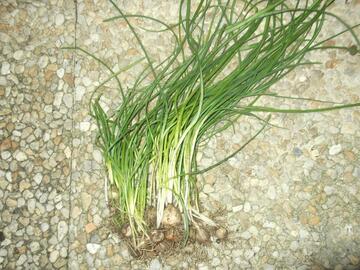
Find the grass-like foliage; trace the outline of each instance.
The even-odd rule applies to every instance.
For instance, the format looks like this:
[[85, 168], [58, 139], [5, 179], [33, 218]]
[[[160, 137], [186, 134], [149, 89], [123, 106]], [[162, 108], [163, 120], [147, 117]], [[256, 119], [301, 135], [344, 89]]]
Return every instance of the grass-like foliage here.
[[[357, 25], [351, 27], [326, 9], [335, 1], [330, 0], [296, 1], [275, 0], [271, 1], [242, 1], [230, 0], [222, 1], [200, 0], [195, 10], [190, 0], [181, 0], [179, 4], [178, 23], [170, 25], [157, 19], [141, 15], [126, 15], [113, 0], [109, 0], [119, 15], [105, 20], [110, 23], [116, 20], [124, 20], [138, 41], [144, 55], [143, 61], [147, 61], [147, 67], [139, 76], [131, 88], [124, 90], [117, 76], [119, 72], [113, 71], [107, 64], [86, 51], [81, 50], [103, 64], [112, 76], [99, 86], [114, 78], [118, 83], [121, 102], [114, 114], [107, 114], [99, 103], [100, 97], [94, 97], [90, 110], [98, 125], [98, 143], [102, 150], [107, 170], [110, 188], [115, 191], [113, 205], [118, 211], [117, 219], [120, 225], [128, 223], [135, 246], [139, 238], [148, 236], [148, 225], [145, 220], [146, 211], [151, 207], [156, 207], [156, 226], [161, 227], [165, 207], [170, 203], [181, 211], [185, 240], [189, 237], [189, 225], [200, 223], [215, 225], [212, 221], [200, 213], [196, 175], [212, 168], [232, 157], [261, 132], [263, 128], [239, 149], [220, 162], [202, 171], [198, 170], [196, 159], [199, 144], [227, 128], [241, 116], [253, 117], [263, 123], [263, 127], [269, 123], [269, 118], [261, 118], [257, 112], [273, 112], [296, 113], [317, 112], [359, 106], [359, 103], [304, 110], [290, 109], [284, 110], [256, 105], [256, 101], [263, 95], [279, 96], [268, 92], [269, 88], [298, 66], [314, 64], [303, 59], [307, 52], [319, 49], [344, 49], [353, 55], [357, 53], [360, 43], [353, 30]], [[159, 31], [170, 31], [175, 41], [173, 52], [161, 63], [154, 63], [138, 34], [132, 18], [150, 21], [159, 25]], [[318, 37], [328, 17], [334, 17], [346, 30], [321, 41]], [[353, 37], [356, 45], [348, 48], [339, 46], [327, 47], [327, 41], [348, 31]], [[144, 83], [151, 75], [152, 83]]]

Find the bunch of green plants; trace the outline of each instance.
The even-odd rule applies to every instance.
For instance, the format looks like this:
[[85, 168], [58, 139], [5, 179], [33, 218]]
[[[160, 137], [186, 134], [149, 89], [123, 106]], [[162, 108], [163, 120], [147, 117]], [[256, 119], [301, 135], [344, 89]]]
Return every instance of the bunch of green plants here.
[[[109, 0], [119, 15], [105, 20], [110, 23], [116, 20], [124, 20], [141, 46], [144, 58], [133, 63], [130, 67], [146, 60], [147, 65], [130, 88], [125, 91], [118, 77], [119, 72], [114, 71], [104, 62], [85, 50], [81, 50], [101, 63], [112, 74], [96, 90], [112, 79], [117, 81], [121, 102], [114, 112], [106, 113], [100, 103], [100, 96], [92, 95], [91, 112], [98, 126], [97, 144], [101, 147], [108, 175], [109, 189], [114, 191], [112, 204], [117, 210], [117, 219], [119, 226], [128, 225], [135, 247], [139, 240], [148, 236], [149, 226], [145, 218], [147, 210], [154, 206], [156, 210], [156, 226], [161, 228], [166, 205], [174, 205], [181, 213], [185, 242], [189, 234], [190, 225], [199, 223], [213, 225], [213, 221], [201, 214], [199, 207], [199, 192], [197, 188], [197, 175], [213, 168], [235, 155], [256, 137], [269, 123], [269, 117], [261, 118], [258, 112], [306, 113], [348, 108], [360, 105], [359, 103], [304, 110], [296, 109], [280, 109], [255, 105], [262, 96], [271, 96], [275, 98], [289, 98], [269, 92], [269, 88], [298, 66], [316, 64], [305, 60], [305, 55], [312, 51], [320, 49], [343, 49], [354, 55], [358, 52], [359, 40], [352, 29], [359, 25], [349, 26], [340, 18], [329, 12], [328, 8], [334, 1], [330, 0], [296, 1], [274, 0], [270, 1], [234, 0], [219, 1], [200, 0], [194, 10], [191, 0], [181, 0], [179, 4], [178, 23], [170, 25], [157, 19], [142, 15], [128, 15], [121, 10], [114, 0]], [[196, 158], [200, 144], [231, 126], [241, 116], [253, 117], [263, 123], [263, 127], [237, 150], [221, 161], [203, 170], [198, 169]], [[167, 58], [160, 63], [155, 63], [142, 42], [133, 23], [133, 17], [159, 25], [157, 32], [169, 31], [175, 40], [174, 49]], [[345, 30], [322, 40], [318, 38], [326, 20], [331, 17], [343, 25]], [[326, 46], [326, 42], [348, 31], [352, 35], [356, 45], [350, 47]], [[145, 83], [151, 75], [152, 83]]]

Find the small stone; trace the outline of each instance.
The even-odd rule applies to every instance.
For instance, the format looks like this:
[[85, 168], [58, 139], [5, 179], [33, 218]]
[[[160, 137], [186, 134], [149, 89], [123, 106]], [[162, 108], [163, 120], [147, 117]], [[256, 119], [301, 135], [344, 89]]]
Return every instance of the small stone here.
[[254, 255], [255, 254], [253, 250], [246, 250], [244, 253], [244, 257], [248, 260], [252, 258]]
[[85, 86], [90, 86], [92, 82], [88, 77], [83, 77], [82, 81]]
[[60, 242], [66, 235], [68, 231], [68, 226], [66, 222], [64, 221], [60, 221], [58, 224], [58, 241]]
[[108, 257], [112, 257], [114, 254], [113, 250], [113, 246], [112, 245], [108, 245], [110, 246], [107, 246], [106, 251], [106, 253]]
[[248, 230], [252, 235], [257, 236], [258, 234], [258, 230], [255, 226], [251, 226]]
[[14, 54], [13, 56], [15, 59], [16, 60], [21, 60], [23, 56], [23, 51], [21, 50], [17, 50]]
[[275, 266], [274, 265], [266, 264], [263, 266], [263, 270], [275, 270]]
[[45, 104], [49, 105], [53, 103], [54, 97], [53, 93], [49, 92], [46, 92], [43, 98]]
[[15, 208], [17, 205], [17, 201], [10, 198], [9, 197], [6, 201], [6, 205], [11, 208]]
[[18, 266], [22, 265], [26, 262], [27, 258], [28, 257], [24, 254], [22, 254], [16, 262], [17, 267]]
[[93, 156], [94, 160], [98, 163], [102, 163], [102, 155], [100, 151], [98, 150], [94, 150], [93, 152]]
[[59, 26], [63, 24], [65, 20], [65, 18], [63, 14], [57, 14], [55, 18], [55, 22], [56, 26]]
[[27, 206], [29, 213], [32, 213], [30, 214], [34, 213], [36, 205], [36, 200], [33, 198], [28, 200]]
[[275, 200], [277, 194], [276, 191], [275, 187], [271, 186], [268, 188], [268, 190], [267, 195], [269, 199], [274, 200]]
[[159, 270], [161, 269], [161, 265], [160, 261], [156, 258], [152, 260], [149, 265], [149, 270]]
[[251, 206], [249, 202], [245, 202], [244, 207], [244, 212], [250, 212], [251, 210]]
[[14, 70], [16, 74], [20, 74], [24, 72], [25, 68], [24, 65], [16, 65]]
[[236, 213], [237, 212], [241, 211], [243, 209], [243, 205], [240, 205], [232, 207], [232, 211]]
[[10, 64], [7, 62], [3, 62], [1, 68], [1, 73], [2, 75], [6, 75], [10, 73]]
[[341, 264], [337, 264], [334, 269], [335, 270], [343, 270], [343, 266]]
[[59, 107], [61, 104], [63, 96], [63, 93], [61, 92], [59, 92], [55, 94], [53, 105], [57, 107]]
[[49, 59], [47, 55], [43, 55], [39, 58], [38, 65], [39, 67], [43, 69], [48, 65]]
[[86, 90], [85, 87], [81, 86], [77, 86], [75, 90], [75, 99], [76, 101], [80, 101], [84, 95]]
[[311, 225], [317, 225], [320, 223], [320, 219], [319, 216], [315, 215], [317, 216], [313, 216], [309, 218], [308, 223]]
[[342, 148], [341, 144], [336, 144], [338, 145], [334, 145], [330, 147], [329, 152], [330, 155], [336, 155], [340, 153], [342, 149]]
[[98, 250], [99, 250], [101, 246], [99, 244], [89, 243], [87, 245], [86, 243], [86, 248], [89, 253], [92, 254], [96, 254]]
[[341, 133], [344, 134], [355, 134], [355, 133], [357, 130], [357, 125], [354, 125], [354, 124], [350, 122], [351, 123], [343, 123], [341, 130]]
[[7, 81], [5, 77], [4, 76], [0, 76], [0, 86], [6, 86], [7, 85]]
[[83, 207], [86, 210], [88, 210], [89, 206], [90, 206], [92, 199], [91, 195], [90, 195], [87, 193], [83, 192], [82, 194], [81, 192], [81, 199]]
[[66, 107], [70, 108], [72, 107], [73, 99], [71, 94], [65, 94], [63, 97], [63, 101]]
[[246, 240], [250, 239], [252, 235], [251, 234], [249, 231], [247, 231], [243, 232], [240, 236], [242, 236], [240, 237]]
[[324, 188], [324, 192], [328, 195], [332, 195], [334, 193], [335, 189], [334, 187], [329, 186], [325, 186]]
[[17, 207], [20, 207], [25, 206], [25, 199], [21, 197], [22, 198], [18, 198], [17, 203]]
[[1, 158], [4, 160], [6, 160], [10, 158], [11, 157], [11, 153], [8, 151], [3, 151], [5, 152], [1, 152]]
[[360, 258], [356, 256], [352, 255], [348, 256], [348, 257], [350, 260], [352, 265], [358, 265], [360, 262]]
[[33, 242], [30, 244], [30, 248], [31, 252], [36, 252], [40, 250], [40, 244], [37, 242]]
[[70, 148], [68, 147], [66, 147], [64, 151], [66, 158], [70, 158], [71, 157], [71, 153], [72, 153]]
[[56, 71], [57, 75], [60, 79], [64, 77], [65, 72], [64, 68], [61, 68]]
[[71, 214], [73, 219], [76, 219], [82, 212], [82, 211], [79, 207], [75, 206], [72, 210]]
[[309, 235], [309, 234], [306, 230], [300, 229], [299, 235], [300, 237], [300, 239], [304, 239], [308, 237]]
[[19, 152], [15, 153], [15, 159], [20, 162], [24, 161], [28, 158], [27, 157], [25, 153], [21, 151], [17, 151]]
[[216, 258], [213, 258], [212, 262], [212, 266], [214, 266], [215, 267], [220, 265], [221, 264], [221, 260], [219, 258], [215, 257]]
[[64, 247], [63, 246], [60, 250], [60, 255], [62, 258], [66, 258], [67, 256], [67, 249]]
[[74, 87], [74, 76], [73, 74], [65, 73], [64, 78], [63, 76], [63, 80], [71, 87]]
[[49, 261], [52, 263], [55, 263], [57, 260], [59, 256], [59, 251], [55, 250], [51, 252], [49, 257]]
[[81, 122], [80, 125], [80, 130], [86, 132], [84, 131], [88, 131], [90, 128], [90, 122]]
[[100, 226], [100, 225], [102, 221], [102, 219], [99, 215], [95, 214], [93, 217], [93, 221], [96, 226]]
[[93, 223], [89, 223], [85, 225], [85, 230], [88, 234], [92, 232], [97, 228], [95, 224]]
[[39, 185], [41, 182], [43, 177], [42, 177], [41, 173], [37, 173], [34, 177], [33, 180], [34, 178], [35, 183]]
[[214, 188], [210, 185], [209, 184], [205, 184], [204, 189], [203, 187], [203, 192], [207, 194], [214, 192]]
[[302, 150], [300, 148], [296, 147], [293, 149], [293, 153], [296, 157], [300, 157], [302, 154]]
[[297, 241], [293, 241], [292, 243], [291, 241], [290, 248], [291, 250], [296, 251], [298, 249], [299, 245]]
[[31, 186], [31, 184], [25, 180], [22, 180], [19, 185], [19, 189], [21, 193], [23, 191], [30, 188]]
[[40, 228], [42, 232], [46, 232], [49, 228], [49, 224], [47, 223], [41, 223]]

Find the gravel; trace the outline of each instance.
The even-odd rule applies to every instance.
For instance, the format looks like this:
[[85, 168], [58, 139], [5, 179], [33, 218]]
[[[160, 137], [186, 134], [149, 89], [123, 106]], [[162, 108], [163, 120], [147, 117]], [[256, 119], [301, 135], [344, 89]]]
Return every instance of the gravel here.
[[[77, 21], [76, 44], [94, 53], [116, 70], [140, 56], [136, 41], [122, 23], [102, 23], [103, 19], [115, 12], [108, 1], [77, 1], [77, 19], [74, 1], [20, 1], [4, 0], [0, 5], [2, 12], [0, 40], [0, 198], [0, 269], [261, 269], [357, 269], [360, 265], [359, 177], [360, 135], [360, 116], [358, 108], [320, 114], [292, 115], [272, 115], [273, 123], [286, 129], [271, 128], [257, 138], [242, 151], [226, 163], [200, 177], [202, 190], [200, 199], [204, 209], [215, 214], [215, 220], [229, 230], [228, 240], [218, 242], [214, 241], [205, 246], [191, 245], [169, 257], [159, 256], [148, 261], [134, 260], [123, 241], [112, 230], [109, 222], [111, 214], [104, 198], [104, 183], [105, 175], [101, 153], [95, 144], [95, 128], [93, 120], [89, 117], [88, 106], [91, 91], [110, 75], [95, 61], [77, 52], [59, 48], [75, 44], [75, 21]], [[286, 96], [300, 96], [344, 102], [358, 102], [360, 83], [358, 72], [360, 65], [359, 57], [336, 51], [325, 51], [312, 54], [310, 59], [324, 64], [297, 69], [276, 85], [273, 90]], [[200, 149], [198, 164], [202, 167], [215, 163], [256, 132], [259, 126], [258, 122], [243, 118], [234, 124], [235, 133], [228, 129]], [[177, 1], [156, 1], [126, 1], [120, 5], [128, 13], [143, 13], [173, 22], [177, 20]], [[147, 35], [141, 33], [144, 43], [150, 45], [149, 52], [154, 59], [163, 59], [171, 47], [170, 39], [154, 33]], [[360, 1], [348, 1], [350, 4], [336, 3], [331, 10], [353, 24], [360, 21]], [[108, 82], [101, 101], [108, 108], [113, 108], [118, 96], [115, 82]], [[131, 85], [136, 69], [118, 76], [126, 85]], [[283, 100], [265, 98], [260, 101], [269, 106], [283, 106]], [[296, 100], [286, 100], [288, 107], [317, 106], [311, 103], [300, 103]], [[340, 30], [338, 23], [331, 21], [328, 27], [329, 34]], [[349, 36], [343, 36], [336, 44], [354, 44]]]

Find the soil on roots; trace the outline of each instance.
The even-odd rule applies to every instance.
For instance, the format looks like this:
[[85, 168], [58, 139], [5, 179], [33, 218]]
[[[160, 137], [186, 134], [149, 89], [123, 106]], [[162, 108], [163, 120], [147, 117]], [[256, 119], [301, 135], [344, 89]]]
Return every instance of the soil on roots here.
[[[136, 239], [136, 245], [134, 245], [133, 239], [128, 224], [123, 224], [120, 229], [118, 224], [113, 224], [112, 228], [123, 240], [127, 245], [130, 253], [134, 258], [142, 260], [150, 259], [160, 255], [164, 258], [177, 254], [188, 247], [198, 243], [202, 245], [209, 245], [213, 241], [220, 242], [226, 240], [227, 236], [227, 230], [223, 227], [211, 227], [202, 225], [200, 222], [196, 222], [190, 227], [188, 239], [185, 244], [185, 236], [182, 222], [176, 222], [177, 218], [173, 216], [168, 216], [167, 219], [175, 220], [174, 224], [164, 222], [160, 228], [156, 228], [156, 210], [151, 207], [146, 211], [145, 220], [148, 227], [147, 234], [141, 236]], [[173, 206], [170, 206], [171, 212], [176, 215]]]

